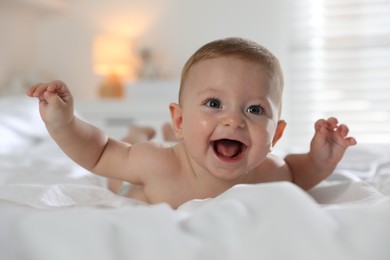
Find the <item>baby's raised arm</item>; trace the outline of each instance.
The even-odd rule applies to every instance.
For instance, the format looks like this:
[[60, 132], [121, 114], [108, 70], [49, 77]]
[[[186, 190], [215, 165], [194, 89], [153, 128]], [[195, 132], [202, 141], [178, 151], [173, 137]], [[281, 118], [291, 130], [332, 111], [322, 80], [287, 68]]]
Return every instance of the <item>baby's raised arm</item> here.
[[[39, 106], [40, 114], [50, 135], [60, 147], [70, 158], [83, 167], [97, 174], [114, 178], [122, 178], [126, 174], [124, 165], [128, 160], [129, 153], [131, 145], [126, 143], [109, 139], [105, 133], [99, 129], [81, 120], [74, 115], [73, 98], [67, 86], [62, 81], [54, 81], [49, 83], [37, 84], [31, 87], [27, 92], [28, 96], [39, 98]], [[134, 182], [139, 181], [135, 177]]]
[[40, 115], [46, 126], [50, 128], [49, 130], [53, 128], [60, 128], [64, 125], [67, 125], [73, 118], [73, 98], [70, 92], [67, 87], [63, 82], [59, 81], [53, 81], [49, 83], [44, 83], [36, 84], [29, 88], [26, 94], [29, 96], [38, 98], [39, 102]]
[[341, 160], [348, 147], [356, 144], [356, 140], [352, 137], [347, 136], [349, 131], [348, 127], [343, 124], [339, 125], [337, 119], [333, 117], [326, 120], [320, 119], [315, 124], [315, 134], [311, 142], [310, 151], [305, 154], [293, 154], [287, 155], [285, 159], [292, 173], [293, 182], [304, 189], [309, 189], [313, 187], [330, 175], [332, 174], [337, 165]]

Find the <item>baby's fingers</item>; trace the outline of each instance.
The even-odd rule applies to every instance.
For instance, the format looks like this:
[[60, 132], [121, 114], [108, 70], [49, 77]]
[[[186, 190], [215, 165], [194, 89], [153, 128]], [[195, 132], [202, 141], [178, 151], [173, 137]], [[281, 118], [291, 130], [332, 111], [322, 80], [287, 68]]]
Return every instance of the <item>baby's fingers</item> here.
[[327, 123], [324, 119], [320, 119], [316, 121], [315, 124], [315, 128], [316, 132], [322, 132], [320, 131], [326, 132], [327, 128]]
[[32, 97], [36, 97], [42, 92], [41, 90], [43, 83], [37, 83], [39, 84], [35, 84], [28, 89], [26, 93], [28, 96]]
[[349, 128], [346, 125], [342, 124], [337, 128], [337, 130], [342, 137], [346, 137], [347, 136], [349, 132]]
[[53, 93], [57, 93], [61, 98], [65, 98], [71, 95], [66, 85], [61, 81], [57, 80], [49, 83], [48, 84], [47, 90]]
[[337, 129], [338, 125], [338, 120], [334, 117], [329, 117], [326, 121], [328, 130], [331, 131], [335, 131], [333, 130]]
[[43, 97], [43, 94], [47, 91], [48, 85], [47, 83], [39, 83], [34, 85], [27, 91], [27, 95], [31, 96], [32, 97], [36, 97], [40, 99], [44, 98]]
[[346, 125], [342, 124], [337, 128], [337, 132], [341, 138], [342, 138], [344, 143], [349, 146], [351, 145], [355, 145], [357, 143], [355, 139], [356, 138], [351, 137], [347, 137], [348, 133], [349, 133], [349, 129]]
[[26, 95], [32, 97], [35, 90], [36, 89], [35, 86], [31, 86], [26, 92]]
[[338, 125], [338, 121], [335, 117], [331, 117], [327, 119], [320, 119], [316, 121], [315, 126], [315, 130], [324, 134], [328, 133], [329, 132], [333, 132], [337, 129]]
[[346, 137], [348, 138], [345, 138], [346, 143], [347, 141], [348, 146], [352, 146], [357, 144], [357, 142], [355, 138], [351, 137]]
[[59, 96], [64, 102], [69, 103], [71, 98], [71, 95], [66, 85], [61, 81], [56, 80], [58, 81], [54, 81], [47, 83], [39, 83], [32, 86], [27, 90], [26, 94], [29, 96], [38, 98], [41, 101], [47, 101], [50, 96], [52, 100], [54, 95]]

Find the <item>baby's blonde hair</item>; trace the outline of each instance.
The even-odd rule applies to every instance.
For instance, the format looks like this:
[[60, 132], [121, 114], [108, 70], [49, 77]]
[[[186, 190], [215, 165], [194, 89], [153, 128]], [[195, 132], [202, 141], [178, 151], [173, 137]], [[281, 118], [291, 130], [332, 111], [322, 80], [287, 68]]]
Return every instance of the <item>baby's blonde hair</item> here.
[[283, 91], [283, 87], [284, 83], [282, 70], [278, 59], [267, 49], [255, 42], [247, 39], [234, 37], [232, 38], [226, 38], [209, 42], [197, 50], [188, 60], [185, 64], [182, 70], [179, 94], [179, 103], [181, 102], [183, 89], [190, 70], [198, 62], [203, 60], [225, 56], [234, 56], [261, 64], [265, 70], [276, 83], [276, 87], [278, 88], [280, 99]]

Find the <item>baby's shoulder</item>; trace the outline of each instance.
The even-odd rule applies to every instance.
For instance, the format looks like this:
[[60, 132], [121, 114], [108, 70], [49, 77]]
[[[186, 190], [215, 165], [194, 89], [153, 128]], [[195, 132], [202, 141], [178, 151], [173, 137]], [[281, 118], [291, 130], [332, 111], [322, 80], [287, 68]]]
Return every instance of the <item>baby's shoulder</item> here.
[[175, 145], [171, 144], [152, 141], [147, 141], [145, 142], [137, 143], [131, 148], [130, 155], [131, 158], [136, 159], [135, 163], [139, 164], [143, 164], [144, 168], [149, 172], [153, 172], [168, 173], [173, 171], [178, 168], [179, 163], [180, 165], [179, 159], [176, 155], [175, 151]]
[[254, 176], [255, 182], [265, 182], [274, 181], [289, 180], [291, 179], [289, 169], [284, 159], [274, 154], [268, 154], [266, 158], [264, 160], [255, 170]]
[[133, 145], [130, 153], [137, 154], [143, 156], [149, 160], [153, 157], [164, 158], [169, 157], [173, 157], [174, 155], [173, 153], [174, 145], [169, 143], [153, 141], [144, 141], [146, 142], [141, 142]]
[[264, 163], [271, 165], [269, 166], [279, 167], [285, 164], [285, 162], [283, 158], [275, 154], [269, 153], [266, 158], [265, 157]]

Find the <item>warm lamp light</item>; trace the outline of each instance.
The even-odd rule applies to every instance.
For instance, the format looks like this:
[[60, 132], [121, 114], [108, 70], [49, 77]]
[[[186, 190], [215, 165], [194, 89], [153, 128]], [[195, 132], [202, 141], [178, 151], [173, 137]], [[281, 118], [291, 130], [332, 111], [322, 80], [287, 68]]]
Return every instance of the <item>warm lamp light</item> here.
[[122, 97], [124, 93], [123, 78], [130, 75], [132, 71], [132, 55], [129, 41], [125, 38], [107, 35], [97, 36], [94, 42], [94, 71], [99, 75], [104, 76], [104, 79], [100, 86], [99, 92], [101, 97]]

